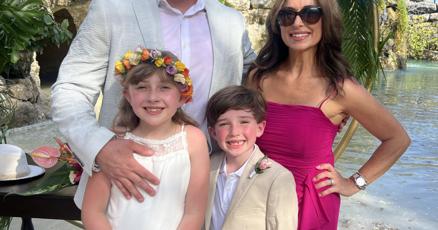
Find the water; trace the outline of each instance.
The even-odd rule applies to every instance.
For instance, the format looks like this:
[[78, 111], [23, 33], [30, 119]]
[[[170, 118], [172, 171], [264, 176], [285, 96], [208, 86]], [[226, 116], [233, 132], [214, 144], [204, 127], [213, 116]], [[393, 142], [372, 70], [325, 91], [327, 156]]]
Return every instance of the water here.
[[[366, 191], [360, 193], [350, 198], [344, 198], [341, 214], [341, 219], [347, 222], [351, 218], [358, 222], [364, 220], [357, 226], [373, 226], [373, 229], [379, 229], [379, 224], [384, 223], [388, 229], [438, 229], [438, 73], [438, 64], [415, 62], [408, 64], [407, 71], [386, 72], [386, 78], [380, 80], [373, 91], [373, 95], [388, 108], [406, 129], [412, 141], [411, 145], [397, 163], [380, 179], [368, 187]], [[337, 168], [345, 175], [349, 175], [358, 169], [368, 158], [380, 142], [369, 134], [362, 126], [356, 133], [344, 155], [337, 163]], [[346, 223], [345, 229], [354, 221]], [[370, 229], [366, 227], [362, 229]]]
[[[438, 229], [438, 76], [438, 64], [416, 62], [408, 64], [408, 71], [387, 72], [386, 79], [380, 80], [373, 91], [373, 95], [393, 113], [406, 129], [412, 140], [412, 144], [407, 151], [395, 165], [386, 174], [363, 191], [350, 198], [343, 197], [339, 229], [416, 229], [433, 230]], [[342, 158], [337, 162], [336, 167], [345, 176], [351, 175], [355, 171], [366, 161], [377, 146], [379, 142], [362, 128], [359, 128]], [[50, 121], [31, 126], [10, 130], [8, 139], [10, 143], [16, 144], [28, 151], [38, 146], [49, 144], [56, 147], [53, 137], [61, 135]]]

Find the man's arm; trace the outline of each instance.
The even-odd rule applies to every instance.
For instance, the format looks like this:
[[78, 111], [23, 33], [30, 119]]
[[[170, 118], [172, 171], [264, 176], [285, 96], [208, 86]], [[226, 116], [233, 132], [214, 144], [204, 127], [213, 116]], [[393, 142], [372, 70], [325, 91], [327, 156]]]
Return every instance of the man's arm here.
[[100, 150], [115, 134], [104, 127], [99, 126], [96, 119], [94, 111], [94, 106], [101, 90], [105, 82], [108, 64], [109, 38], [107, 27], [107, 21], [102, 1], [96, 0], [91, 2], [89, 11], [70, 47], [69, 51], [60, 68], [57, 81], [52, 87], [52, 113], [53, 119], [57, 124], [61, 132], [67, 139], [69, 143], [81, 162], [85, 172], [90, 176], [93, 163], [96, 155]]
[[252, 47], [252, 45], [249, 38], [247, 30], [245, 30], [243, 34], [242, 41], [243, 64], [242, 79], [242, 83], [244, 83], [247, 76], [247, 72], [248, 72], [250, 66], [256, 58], [257, 56], [255, 52]]
[[140, 187], [150, 194], [153, 194], [153, 189], [146, 181], [157, 184], [158, 179], [136, 162], [131, 154], [135, 152], [144, 155], [152, 154], [143, 146], [128, 140], [118, 140], [112, 139], [115, 134], [105, 127], [100, 126], [95, 118], [94, 105], [105, 82], [108, 69], [110, 44], [110, 34], [109, 30], [111, 22], [107, 10], [111, 7], [103, 0], [93, 0], [91, 4], [87, 16], [82, 24], [78, 33], [71, 45], [68, 53], [61, 66], [57, 81], [52, 87], [52, 115], [61, 132], [66, 138], [79, 159], [87, 175], [92, 175], [92, 168], [96, 159], [104, 173], [113, 181], [126, 197], [134, 196], [139, 200], [143, 199], [136, 186]]

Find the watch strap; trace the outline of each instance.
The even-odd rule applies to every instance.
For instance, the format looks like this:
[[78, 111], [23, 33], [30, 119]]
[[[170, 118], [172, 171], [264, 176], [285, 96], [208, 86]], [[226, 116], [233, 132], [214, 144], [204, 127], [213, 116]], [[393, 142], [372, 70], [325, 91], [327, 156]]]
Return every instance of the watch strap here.
[[351, 178], [356, 186], [357, 187], [361, 190], [365, 190], [366, 186], [367, 188], [368, 183], [366, 179], [358, 172], [356, 172], [349, 178]]

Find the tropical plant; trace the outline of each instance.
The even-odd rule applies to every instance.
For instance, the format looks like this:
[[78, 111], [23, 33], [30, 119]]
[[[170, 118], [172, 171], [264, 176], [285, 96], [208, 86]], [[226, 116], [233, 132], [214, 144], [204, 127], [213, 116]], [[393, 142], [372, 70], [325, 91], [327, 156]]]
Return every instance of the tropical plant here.
[[0, 230], [5, 230], [9, 229], [10, 224], [12, 220], [12, 218], [10, 217], [0, 217]]
[[[379, 28], [379, 6], [384, 4], [383, 0], [337, 0], [341, 9], [343, 18], [344, 30], [343, 51], [351, 65], [355, 77], [370, 91], [377, 78], [379, 71], [382, 67], [379, 59], [381, 51], [384, 45], [393, 34], [389, 32], [386, 37], [382, 38]], [[358, 127], [358, 122], [353, 119], [343, 137], [336, 147], [335, 152], [335, 159], [337, 159], [342, 155]]]
[[8, 142], [6, 140], [6, 133], [8, 129], [8, 127], [12, 120], [13, 120], [16, 106], [11, 100], [11, 98], [6, 89], [0, 89], [0, 144]]
[[433, 37], [437, 28], [430, 25], [430, 23], [424, 21], [424, 16], [420, 15], [418, 16], [414, 16], [412, 22], [409, 26], [410, 33], [408, 34], [409, 46], [409, 57], [416, 59], [422, 59], [424, 54], [425, 50], [432, 48], [433, 46], [438, 47], [438, 38]]
[[59, 45], [68, 40], [73, 36], [68, 30], [68, 21], [66, 20], [59, 24], [54, 19], [48, 9], [44, 5], [44, 0], [0, 0], [0, 74], [7, 78], [9, 77], [9, 73], [14, 64], [21, 59], [23, 52], [28, 52], [41, 51], [45, 43], [49, 42], [54, 44]]

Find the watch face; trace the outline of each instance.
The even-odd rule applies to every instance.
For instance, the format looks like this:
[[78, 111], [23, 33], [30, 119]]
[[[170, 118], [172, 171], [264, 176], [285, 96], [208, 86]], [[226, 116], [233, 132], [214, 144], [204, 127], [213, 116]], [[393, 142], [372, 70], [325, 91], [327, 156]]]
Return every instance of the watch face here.
[[361, 187], [365, 185], [366, 184], [365, 180], [361, 177], [357, 178], [356, 181], [357, 185]]

